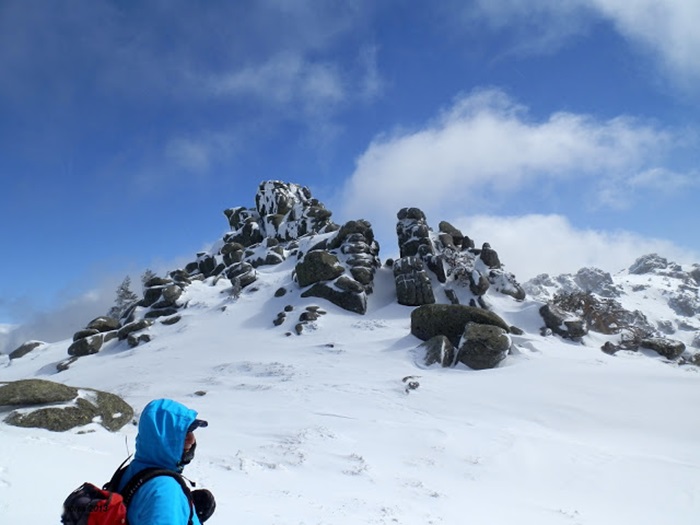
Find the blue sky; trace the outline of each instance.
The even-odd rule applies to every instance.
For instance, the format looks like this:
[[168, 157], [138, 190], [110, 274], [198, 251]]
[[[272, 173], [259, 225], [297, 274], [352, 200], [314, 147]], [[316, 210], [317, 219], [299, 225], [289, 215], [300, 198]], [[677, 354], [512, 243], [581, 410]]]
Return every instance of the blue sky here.
[[[0, 280], [0, 323], [30, 323], [52, 311], [69, 309], [79, 324], [111, 302], [116, 285], [126, 273], [138, 276], [147, 268], [166, 270], [187, 262], [226, 232], [224, 208], [253, 205], [258, 183], [274, 178], [305, 185], [333, 212], [336, 223], [364, 217], [373, 223], [385, 257], [395, 256], [395, 213], [403, 206], [421, 206], [433, 227], [447, 219], [480, 243], [490, 242], [510, 271], [523, 281], [541, 272], [560, 273], [591, 264], [613, 272], [626, 267], [639, 255], [655, 251], [680, 262], [700, 262], [700, 237], [696, 232], [700, 191], [700, 63], [697, 59], [700, 4], [695, 0], [598, 0], [352, 1], [180, 1], [156, 2], [77, 0], [71, 2], [2, 0], [0, 4], [0, 234], [3, 244], [3, 271]], [[53, 320], [68, 333], [78, 327], [56, 314]]]

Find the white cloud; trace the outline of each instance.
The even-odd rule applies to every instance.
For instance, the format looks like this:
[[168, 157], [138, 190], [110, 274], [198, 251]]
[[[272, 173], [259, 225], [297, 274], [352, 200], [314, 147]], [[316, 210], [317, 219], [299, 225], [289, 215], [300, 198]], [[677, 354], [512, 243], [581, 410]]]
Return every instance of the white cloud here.
[[474, 200], [474, 195], [489, 191], [490, 201], [537, 182], [556, 181], [570, 181], [580, 177], [616, 179], [653, 167], [648, 164], [663, 152], [672, 137], [666, 132], [628, 118], [621, 117], [601, 122], [585, 115], [558, 112], [542, 122], [530, 119], [525, 109], [497, 90], [481, 90], [461, 98], [435, 121], [423, 129], [376, 138], [357, 160], [356, 170], [346, 185], [342, 199], [346, 215], [369, 216], [380, 222], [378, 215], [385, 208], [393, 214], [404, 206], [418, 206], [428, 214]]
[[666, 240], [649, 238], [627, 231], [601, 231], [575, 228], [567, 218], [560, 215], [531, 215], [516, 217], [477, 216], [457, 217], [450, 222], [475, 241], [478, 246], [487, 241], [497, 252], [507, 271], [511, 272], [521, 281], [525, 281], [541, 273], [556, 275], [562, 273], [574, 273], [582, 267], [597, 267], [613, 274], [630, 266], [639, 256], [649, 253], [656, 253], [680, 263], [691, 263], [700, 259], [700, 254], [681, 248]]
[[666, 0], [662, 2], [655, 0], [587, 0], [589, 4], [614, 23], [619, 32], [632, 41], [645, 47], [656, 55], [675, 78], [692, 85], [700, 78], [700, 63], [697, 59], [697, 52], [700, 47], [700, 33], [697, 27], [700, 16], [700, 3], [695, 0]]

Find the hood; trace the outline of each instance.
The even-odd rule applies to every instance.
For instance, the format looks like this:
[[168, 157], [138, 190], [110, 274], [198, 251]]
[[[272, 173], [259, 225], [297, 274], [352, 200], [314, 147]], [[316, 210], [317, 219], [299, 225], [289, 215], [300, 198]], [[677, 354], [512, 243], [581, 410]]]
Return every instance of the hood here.
[[197, 412], [175, 401], [167, 399], [158, 399], [150, 402], [144, 409], [139, 420], [138, 433], [136, 440], [136, 451], [134, 459], [143, 463], [172, 470], [179, 470], [178, 465], [182, 457], [185, 438], [187, 430], [197, 416]]

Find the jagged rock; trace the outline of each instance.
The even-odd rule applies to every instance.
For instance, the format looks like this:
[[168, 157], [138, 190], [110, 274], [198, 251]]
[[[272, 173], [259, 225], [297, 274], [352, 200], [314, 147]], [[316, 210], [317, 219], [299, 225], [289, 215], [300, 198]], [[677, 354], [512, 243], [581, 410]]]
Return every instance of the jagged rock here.
[[621, 290], [615, 285], [611, 275], [609, 273], [597, 268], [582, 268], [574, 276], [574, 281], [583, 292], [594, 293], [603, 297], [617, 297], [621, 294]]
[[267, 237], [272, 237], [284, 242], [296, 239], [310, 233], [319, 233], [337, 230], [338, 226], [330, 221], [331, 213], [316, 199], [312, 198], [310, 189], [295, 184], [278, 181], [265, 181], [260, 184], [255, 198], [257, 211], [260, 217], [262, 229]]
[[453, 365], [455, 361], [455, 349], [453, 345], [447, 337], [443, 335], [434, 336], [419, 346], [425, 348], [425, 365], [430, 366], [437, 363], [444, 367], [449, 367]]
[[666, 269], [669, 263], [667, 259], [656, 254], [649, 254], [638, 258], [629, 268], [629, 274], [645, 274], [660, 269]]
[[101, 316], [91, 320], [86, 327], [88, 329], [93, 329], [99, 332], [107, 332], [118, 329], [120, 326], [119, 320], [108, 316]]
[[306, 254], [302, 260], [297, 264], [295, 269], [298, 283], [300, 287], [305, 287], [315, 283], [332, 280], [338, 277], [344, 273], [344, 269], [340, 264], [336, 256], [328, 252], [320, 250], [313, 250]]
[[480, 370], [494, 368], [505, 358], [511, 345], [511, 341], [506, 330], [500, 327], [470, 322], [466, 325], [459, 347], [456, 359], [473, 369]]
[[516, 280], [514, 275], [499, 269], [489, 271], [488, 280], [495, 290], [503, 294], [511, 296], [517, 301], [521, 301], [525, 299], [526, 293], [524, 289]]
[[488, 268], [492, 269], [496, 269], [501, 268], [501, 264], [500, 260], [496, 251], [492, 249], [489, 243], [483, 243], [483, 245], [479, 257]]
[[663, 338], [646, 338], [641, 340], [639, 347], [649, 349], [656, 351], [658, 354], [671, 360], [676, 359], [682, 355], [686, 348], [684, 342]]
[[149, 319], [139, 319], [141, 320], [134, 321], [123, 326], [117, 332], [119, 340], [125, 340], [131, 333], [145, 329], [153, 325], [153, 321]]
[[[133, 409], [116, 395], [92, 389], [81, 389], [88, 391], [91, 395], [84, 397], [79, 396], [80, 389], [45, 380], [31, 379], [7, 383], [0, 387], [0, 406], [21, 406], [24, 410], [11, 412], [5, 419], [5, 423], [20, 427], [42, 428], [52, 431], [66, 431], [79, 426], [87, 425], [98, 418], [102, 426], [111, 431], [119, 430], [133, 418]], [[44, 406], [58, 403], [71, 403], [67, 406]], [[27, 409], [28, 405], [34, 408]]]
[[430, 304], [417, 307], [411, 314], [411, 334], [425, 341], [437, 335], [445, 335], [455, 347], [459, 346], [461, 338], [464, 333], [466, 325], [470, 322], [501, 327], [506, 333], [509, 329], [508, 324], [499, 316], [493, 312], [479, 308], [465, 305]]
[[687, 317], [692, 317], [700, 313], [700, 301], [696, 292], [694, 295], [680, 293], [671, 297], [668, 301], [668, 305], [679, 315]]
[[695, 280], [696, 284], [700, 285], [700, 265], [696, 264], [694, 264], [692, 270], [690, 270], [689, 275]]
[[365, 293], [356, 293], [349, 291], [341, 291], [330, 285], [324, 282], [317, 282], [301, 294], [301, 297], [316, 297], [328, 300], [334, 304], [348, 311], [364, 315], [367, 307], [367, 297]]
[[577, 340], [584, 336], [588, 333], [588, 328], [586, 322], [579, 317], [562, 309], [550, 304], [545, 304], [540, 308], [539, 312], [543, 319], [546, 327], [552, 330], [552, 332], [562, 337]]
[[102, 347], [104, 340], [103, 334], [98, 333], [98, 334], [79, 339], [70, 345], [67, 351], [68, 355], [80, 357], [97, 353]]
[[396, 289], [397, 298], [398, 304], [409, 306], [417, 306], [435, 303], [435, 299], [430, 278], [424, 269], [424, 265], [420, 258], [413, 256], [406, 256], [396, 260], [393, 266], [393, 271]]
[[46, 344], [45, 342], [32, 340], [34, 341], [27, 341], [11, 352], [10, 351], [9, 358], [10, 360], [19, 358], [23, 357], [35, 349]]
[[419, 247], [426, 246], [427, 253], [434, 254], [434, 247], [430, 237], [430, 229], [427, 224], [425, 215], [422, 210], [415, 208], [403, 208], [397, 213], [398, 222], [396, 228], [401, 258], [419, 255]]

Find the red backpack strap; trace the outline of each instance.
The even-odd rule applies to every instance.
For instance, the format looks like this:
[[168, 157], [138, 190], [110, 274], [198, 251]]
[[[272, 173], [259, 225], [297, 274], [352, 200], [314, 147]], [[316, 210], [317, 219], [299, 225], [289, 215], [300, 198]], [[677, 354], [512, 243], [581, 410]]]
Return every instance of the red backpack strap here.
[[156, 477], [163, 476], [167, 476], [175, 479], [180, 485], [188, 501], [190, 512], [188, 520], [188, 525], [193, 525], [193, 521], [194, 507], [190, 490], [182, 476], [176, 472], [167, 469], [151, 468], [146, 468], [136, 473], [126, 484], [120, 492], [123, 498], [124, 505], [128, 508], [131, 501], [140, 487], [148, 481]]

